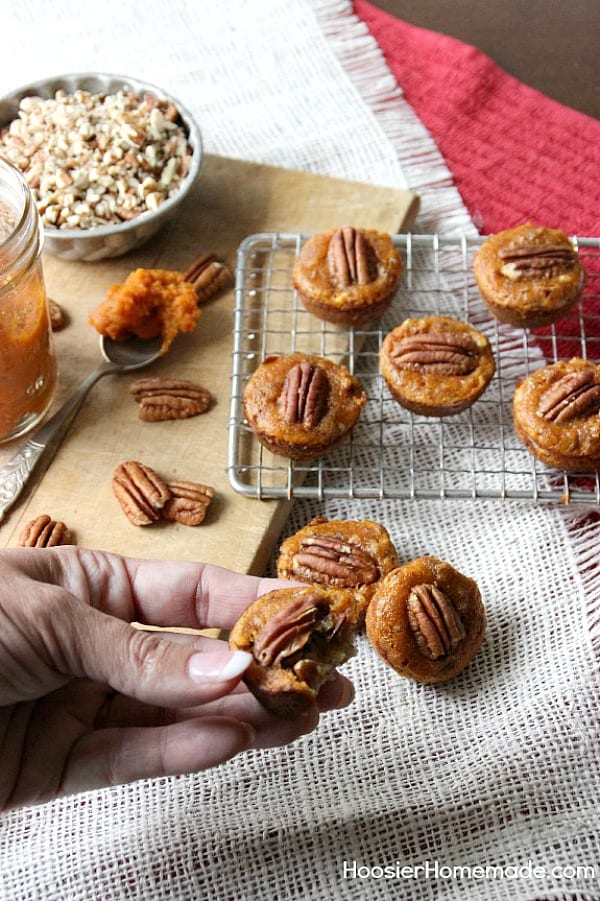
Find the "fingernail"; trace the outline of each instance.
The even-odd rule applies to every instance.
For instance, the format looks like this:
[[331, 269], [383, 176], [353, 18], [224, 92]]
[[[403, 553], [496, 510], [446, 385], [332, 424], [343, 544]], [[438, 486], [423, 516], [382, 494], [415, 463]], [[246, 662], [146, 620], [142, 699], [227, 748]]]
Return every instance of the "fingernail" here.
[[255, 729], [247, 723], [240, 723], [241, 726], [244, 726], [246, 732], [247, 740], [246, 746], [246, 750], [252, 748], [256, 744], [257, 740], [257, 733]]
[[212, 680], [225, 681], [239, 677], [247, 668], [252, 660], [252, 655], [245, 651], [236, 650], [231, 652], [221, 652], [207, 653], [200, 652], [191, 656], [188, 663], [188, 672], [190, 677], [196, 681]]

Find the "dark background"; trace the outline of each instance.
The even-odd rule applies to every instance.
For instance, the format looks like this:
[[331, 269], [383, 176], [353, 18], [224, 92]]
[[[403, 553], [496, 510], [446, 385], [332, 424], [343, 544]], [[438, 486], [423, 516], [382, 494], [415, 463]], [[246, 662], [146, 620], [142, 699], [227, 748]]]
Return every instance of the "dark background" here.
[[372, 5], [412, 24], [455, 37], [480, 49], [506, 71], [525, 83], [560, 102], [596, 118], [600, 118], [600, 0], [371, 0]]

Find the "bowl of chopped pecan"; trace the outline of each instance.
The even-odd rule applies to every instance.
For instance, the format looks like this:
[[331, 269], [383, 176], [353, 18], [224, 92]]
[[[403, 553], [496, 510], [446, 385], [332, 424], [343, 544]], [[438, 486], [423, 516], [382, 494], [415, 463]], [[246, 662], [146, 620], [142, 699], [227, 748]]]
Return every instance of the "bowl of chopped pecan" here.
[[154, 85], [124, 76], [96, 73], [58, 76], [29, 84], [0, 99], [0, 154], [22, 170], [30, 186], [44, 226], [45, 250], [61, 259], [90, 261], [120, 256], [149, 240], [175, 213], [191, 188], [199, 172], [202, 156], [201, 134], [192, 116], [178, 100]]

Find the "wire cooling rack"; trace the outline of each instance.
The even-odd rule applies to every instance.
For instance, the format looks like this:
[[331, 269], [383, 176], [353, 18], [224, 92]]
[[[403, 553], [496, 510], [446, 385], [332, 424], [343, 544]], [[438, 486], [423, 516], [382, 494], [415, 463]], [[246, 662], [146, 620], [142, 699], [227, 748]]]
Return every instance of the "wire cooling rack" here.
[[[518, 380], [544, 364], [577, 356], [600, 359], [600, 238], [572, 238], [588, 275], [583, 297], [571, 315], [552, 326], [534, 331], [515, 329], [497, 322], [483, 305], [472, 272], [473, 255], [483, 238], [407, 234], [393, 238], [404, 260], [403, 278], [390, 308], [378, 325], [364, 330], [345, 330], [321, 321], [305, 311], [293, 288], [292, 265], [306, 235], [281, 233], [248, 236], [238, 250], [228, 468], [231, 485], [238, 493], [263, 499], [285, 497], [522, 499], [600, 504], [600, 474], [568, 474], [545, 467], [526, 450], [513, 430], [512, 395]], [[369, 399], [355, 428], [342, 444], [315, 462], [295, 463], [261, 448], [243, 416], [242, 397], [246, 381], [266, 356], [297, 352], [315, 353], [342, 362], [361, 380]], [[406, 317], [447, 315], [470, 323], [488, 336], [496, 356], [496, 373], [482, 397], [466, 411], [453, 417], [433, 418], [412, 414], [393, 400], [379, 372], [378, 355], [385, 334]]]

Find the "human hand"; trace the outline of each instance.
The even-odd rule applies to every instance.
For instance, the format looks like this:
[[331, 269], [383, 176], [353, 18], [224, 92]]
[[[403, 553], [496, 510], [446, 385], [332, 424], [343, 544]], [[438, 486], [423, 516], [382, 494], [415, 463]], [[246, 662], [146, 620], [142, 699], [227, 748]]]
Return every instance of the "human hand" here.
[[236, 574], [209, 564], [135, 560], [88, 549], [66, 547], [0, 551], [0, 810], [24, 804], [44, 802], [64, 794], [151, 777], [182, 774], [212, 767], [251, 747], [263, 748], [286, 744], [317, 726], [319, 712], [348, 704], [352, 697], [352, 685], [340, 674], [323, 688], [314, 711], [297, 721], [282, 721], [266, 711], [240, 681], [252, 657], [243, 651], [229, 651], [226, 643], [217, 639], [139, 631], [129, 624], [135, 621], [162, 626], [229, 629], [254, 598], [287, 583]]

